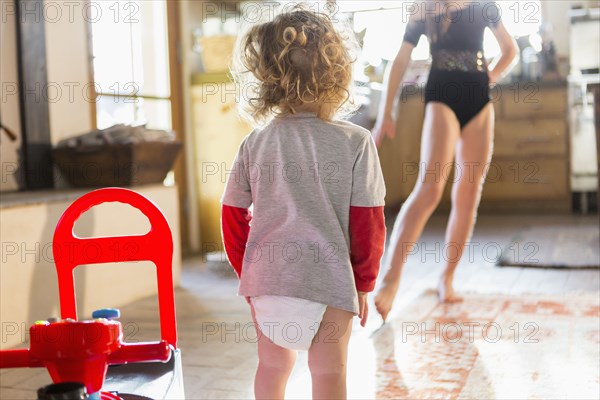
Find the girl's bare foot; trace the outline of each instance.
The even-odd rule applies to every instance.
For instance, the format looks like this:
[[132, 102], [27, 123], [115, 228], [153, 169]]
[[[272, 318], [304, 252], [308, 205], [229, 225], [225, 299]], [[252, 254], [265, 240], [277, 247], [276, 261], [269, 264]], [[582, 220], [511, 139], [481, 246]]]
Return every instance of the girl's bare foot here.
[[375, 297], [375, 306], [378, 313], [380, 314], [384, 321], [386, 321], [391, 308], [399, 286], [399, 277], [390, 279], [386, 276], [382, 282], [382, 286]]
[[438, 285], [438, 296], [441, 303], [454, 303], [462, 301], [462, 298], [455, 293], [453, 286], [453, 275], [443, 274]]

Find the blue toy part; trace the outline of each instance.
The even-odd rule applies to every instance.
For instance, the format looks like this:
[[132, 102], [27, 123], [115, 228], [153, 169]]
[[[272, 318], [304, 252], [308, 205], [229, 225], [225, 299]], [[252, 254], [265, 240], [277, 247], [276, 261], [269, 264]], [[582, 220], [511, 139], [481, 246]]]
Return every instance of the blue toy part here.
[[114, 319], [120, 318], [120, 310], [115, 308], [102, 308], [104, 309], [100, 309], [93, 311], [92, 316], [92, 318], [97, 319], [102, 318], [111, 320]]

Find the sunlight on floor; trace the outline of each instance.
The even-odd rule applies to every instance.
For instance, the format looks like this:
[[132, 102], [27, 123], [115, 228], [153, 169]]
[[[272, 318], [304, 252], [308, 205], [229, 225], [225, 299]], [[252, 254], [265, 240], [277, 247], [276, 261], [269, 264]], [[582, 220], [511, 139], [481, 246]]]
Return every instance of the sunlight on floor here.
[[[370, 331], [355, 323], [353, 332], [349, 347], [348, 374], [347, 382], [348, 394], [348, 399], [360, 399], [375, 398], [376, 374], [376, 364], [375, 351], [373, 347], [373, 343], [369, 337]], [[286, 399], [291, 399], [304, 400], [311, 397], [311, 379], [309, 370], [307, 364], [307, 352], [299, 352], [297, 362], [290, 378], [286, 392]]]

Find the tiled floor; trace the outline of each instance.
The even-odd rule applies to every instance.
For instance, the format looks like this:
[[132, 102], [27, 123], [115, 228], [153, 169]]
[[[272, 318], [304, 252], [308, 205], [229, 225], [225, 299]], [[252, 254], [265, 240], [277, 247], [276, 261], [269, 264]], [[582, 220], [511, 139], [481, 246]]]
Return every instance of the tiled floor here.
[[[190, 259], [185, 263], [181, 287], [176, 290], [179, 343], [183, 353], [184, 379], [187, 399], [243, 399], [252, 397], [252, 384], [256, 358], [254, 341], [255, 336], [246, 302], [236, 296], [237, 279], [210, 268], [199, 259]], [[542, 225], [552, 229], [570, 226], [598, 224], [597, 217], [550, 216], [480, 216], [473, 240], [474, 250], [470, 259], [464, 259], [456, 274], [456, 286], [460, 292], [502, 296], [519, 295], [527, 293], [548, 295], [578, 293], [597, 294], [600, 290], [600, 270], [555, 270], [512, 268], [499, 268], [494, 266], [494, 249], [507, 247], [520, 227], [527, 225]], [[377, 339], [386, 329], [379, 330], [381, 322], [373, 312], [366, 329], [355, 324], [350, 350], [348, 392], [351, 398], [363, 398], [385, 397], [387, 392], [381, 389], [377, 371], [386, 370], [385, 360], [378, 356], [382, 341]], [[439, 246], [443, 246], [444, 218], [435, 216], [431, 221], [419, 245], [419, 251], [409, 259], [392, 316], [401, 319], [403, 309], [409, 306], [427, 290], [435, 287], [440, 270]], [[145, 340], [158, 338], [157, 311], [157, 299], [149, 298], [121, 308], [127, 340]], [[34, 398], [34, 389], [48, 383], [49, 379], [45, 370], [0, 370], [0, 399], [23, 399]], [[296, 367], [290, 379], [287, 398], [310, 398], [310, 379], [306, 365], [306, 353], [300, 353]], [[496, 365], [492, 368], [512, 370], [512, 365]], [[387, 374], [385, 379], [395, 376]]]

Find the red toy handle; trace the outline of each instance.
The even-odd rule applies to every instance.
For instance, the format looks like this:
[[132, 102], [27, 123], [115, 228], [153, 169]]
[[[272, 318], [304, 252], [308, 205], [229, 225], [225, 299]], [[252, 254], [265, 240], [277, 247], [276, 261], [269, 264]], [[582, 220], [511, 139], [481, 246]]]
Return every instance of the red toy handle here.
[[166, 341], [160, 341], [162, 342], [140, 343], [125, 343], [116, 351], [110, 354], [108, 360], [110, 365], [123, 364], [131, 362], [143, 362], [156, 361], [165, 362], [169, 360], [171, 356], [171, 347]]
[[38, 360], [34, 360], [31, 358], [29, 349], [12, 349], [10, 350], [3, 350], [0, 354], [0, 369], [7, 368], [11, 368], [28, 367], [32, 368], [37, 367], [43, 367], [44, 363]]
[[[133, 261], [151, 261], [156, 265], [161, 334], [161, 338], [176, 348], [177, 340], [172, 271], [173, 241], [171, 231], [166, 218], [154, 203], [137, 192], [122, 188], [104, 188], [87, 193], [75, 201], [64, 213], [58, 223], [53, 237], [53, 253], [57, 271], [61, 313], [63, 319], [70, 318], [77, 319], [73, 268], [83, 264], [92, 264]], [[148, 219], [151, 226], [149, 232], [143, 235], [87, 238], [76, 237], [73, 232], [74, 224], [83, 213], [95, 206], [107, 202], [118, 202], [128, 204], [141, 211]], [[93, 246], [93, 251], [88, 250]]]

